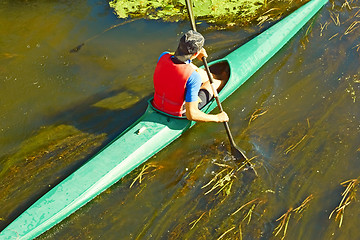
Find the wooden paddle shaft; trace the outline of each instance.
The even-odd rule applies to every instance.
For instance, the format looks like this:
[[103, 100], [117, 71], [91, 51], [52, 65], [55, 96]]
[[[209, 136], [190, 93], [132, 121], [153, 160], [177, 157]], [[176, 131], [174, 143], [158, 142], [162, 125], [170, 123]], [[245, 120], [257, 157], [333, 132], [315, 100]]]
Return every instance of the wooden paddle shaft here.
[[[215, 99], [219, 108], [220, 112], [223, 112], [223, 109], [220, 101], [218, 95], [217, 90], [214, 86], [214, 83], [212, 75], [209, 68], [205, 57], [202, 57], [202, 60], [208, 76], [209, 80], [210, 81], [214, 96]], [[192, 28], [193, 31], [197, 31], [196, 28], [195, 22], [191, 0], [185, 0], [190, 21]], [[236, 147], [236, 145], [234, 141], [229, 127], [228, 122], [224, 122], [225, 129], [227, 134], [232, 148]]]
[[186, 0], [187, 9], [189, 18], [190, 18], [190, 21], [192, 28], [193, 31], [197, 31], [196, 28], [195, 21], [194, 17], [193, 10], [191, 2], [191, 0]]

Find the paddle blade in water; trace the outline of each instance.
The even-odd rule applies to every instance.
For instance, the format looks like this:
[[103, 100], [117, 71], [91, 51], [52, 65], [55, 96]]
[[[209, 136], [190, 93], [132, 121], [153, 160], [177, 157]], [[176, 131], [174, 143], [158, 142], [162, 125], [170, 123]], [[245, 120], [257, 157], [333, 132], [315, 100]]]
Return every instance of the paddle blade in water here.
[[243, 152], [236, 146], [231, 146], [231, 154], [238, 160], [242, 161], [246, 161], [247, 159], [247, 158]]
[[231, 145], [231, 152], [232, 154], [236, 159], [245, 163], [248, 165], [248, 170], [252, 170], [254, 173], [256, 177], [258, 177], [258, 173], [257, 172], [250, 162], [251, 159], [249, 160], [244, 153], [239, 147], [235, 145]]

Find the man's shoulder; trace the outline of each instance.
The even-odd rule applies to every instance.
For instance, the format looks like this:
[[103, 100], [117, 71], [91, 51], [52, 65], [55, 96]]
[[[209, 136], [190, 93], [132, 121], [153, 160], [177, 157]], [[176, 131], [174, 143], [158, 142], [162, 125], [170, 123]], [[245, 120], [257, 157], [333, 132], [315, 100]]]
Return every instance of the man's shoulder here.
[[162, 53], [161, 53], [158, 59], [158, 62], [163, 56], [168, 54], [173, 55], [171, 52], [165, 51]]
[[190, 85], [199, 85], [199, 82], [201, 86], [201, 76], [198, 72], [194, 70], [191, 74], [188, 79], [188, 82], [186, 82]]

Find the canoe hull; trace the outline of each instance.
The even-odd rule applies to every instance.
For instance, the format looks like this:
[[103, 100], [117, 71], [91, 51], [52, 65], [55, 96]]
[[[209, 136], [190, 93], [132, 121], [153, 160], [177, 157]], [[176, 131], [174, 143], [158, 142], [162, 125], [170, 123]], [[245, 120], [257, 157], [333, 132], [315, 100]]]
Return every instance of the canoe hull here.
[[[180, 136], [196, 123], [187, 120], [166, 116], [156, 111], [149, 105], [146, 111], [142, 117], [79, 169], [43, 196], [0, 233], [0, 239], [33, 239], [52, 227], [98, 195]], [[209, 65], [224, 61], [230, 65], [230, 79], [219, 95], [221, 102], [228, 97], [248, 79], [277, 52], [284, 46], [328, 0], [312, 0], [278, 23], [225, 57]], [[213, 110], [217, 103], [213, 101], [202, 110], [207, 113]]]

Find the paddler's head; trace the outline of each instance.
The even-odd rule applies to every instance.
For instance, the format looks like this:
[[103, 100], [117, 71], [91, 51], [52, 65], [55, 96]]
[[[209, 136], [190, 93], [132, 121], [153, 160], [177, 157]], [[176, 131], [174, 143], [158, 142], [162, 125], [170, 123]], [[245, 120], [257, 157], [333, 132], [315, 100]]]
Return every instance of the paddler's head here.
[[177, 49], [174, 55], [176, 58], [182, 62], [186, 62], [188, 60], [195, 58], [203, 47], [205, 39], [204, 38], [201, 34], [192, 30], [190, 30], [184, 34], [181, 38]]

